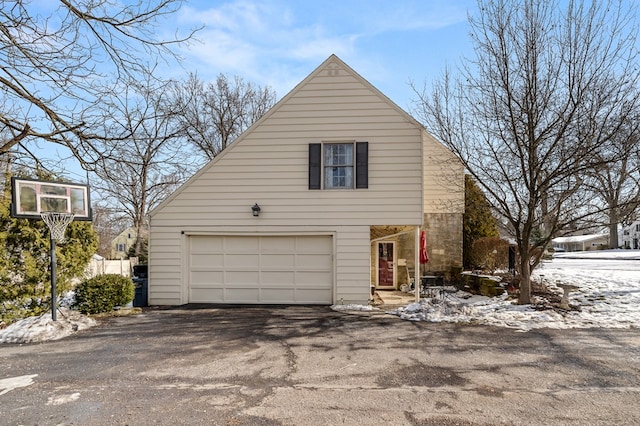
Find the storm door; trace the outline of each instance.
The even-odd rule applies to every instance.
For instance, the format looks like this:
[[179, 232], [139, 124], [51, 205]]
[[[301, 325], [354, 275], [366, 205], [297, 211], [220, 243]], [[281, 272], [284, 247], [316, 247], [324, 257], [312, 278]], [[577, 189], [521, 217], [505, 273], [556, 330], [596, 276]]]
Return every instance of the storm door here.
[[377, 287], [383, 289], [395, 289], [395, 284], [396, 280], [395, 273], [395, 242], [391, 241], [386, 241], [384, 242], [378, 242], [378, 249], [377, 264], [378, 274]]

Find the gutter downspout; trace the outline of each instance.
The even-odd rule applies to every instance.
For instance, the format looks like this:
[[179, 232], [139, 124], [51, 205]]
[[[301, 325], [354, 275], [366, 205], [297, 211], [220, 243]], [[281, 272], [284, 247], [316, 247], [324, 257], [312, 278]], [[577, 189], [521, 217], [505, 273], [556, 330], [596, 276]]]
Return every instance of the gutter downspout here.
[[415, 301], [417, 304], [420, 300], [420, 289], [421, 285], [420, 272], [420, 227], [416, 227], [414, 233], [414, 238], [415, 248], [414, 255], [415, 253], [414, 264], [414, 283]]

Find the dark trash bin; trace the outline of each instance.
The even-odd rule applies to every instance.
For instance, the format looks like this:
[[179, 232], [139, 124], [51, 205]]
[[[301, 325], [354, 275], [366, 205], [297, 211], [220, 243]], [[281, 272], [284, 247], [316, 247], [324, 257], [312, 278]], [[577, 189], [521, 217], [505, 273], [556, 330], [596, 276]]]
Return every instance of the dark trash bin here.
[[140, 264], [138, 265], [134, 265], [133, 268], [133, 274], [132, 274], [134, 279], [139, 278], [144, 278], [144, 279], [148, 278], [148, 265], [144, 264]]
[[144, 307], [148, 305], [148, 265], [135, 265], [133, 268], [133, 275], [132, 280], [135, 287], [135, 291], [133, 303], [133, 307]]
[[144, 307], [148, 305], [148, 278], [134, 278], [133, 280], [135, 288], [135, 292], [134, 296], [133, 305], [135, 307]]

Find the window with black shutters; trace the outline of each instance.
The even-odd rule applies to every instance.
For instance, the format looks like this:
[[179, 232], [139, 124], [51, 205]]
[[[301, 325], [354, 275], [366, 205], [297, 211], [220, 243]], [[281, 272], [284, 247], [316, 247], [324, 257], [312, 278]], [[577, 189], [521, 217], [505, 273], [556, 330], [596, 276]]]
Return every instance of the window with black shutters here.
[[309, 189], [339, 189], [368, 188], [368, 142], [358, 142], [354, 143], [309, 143]]

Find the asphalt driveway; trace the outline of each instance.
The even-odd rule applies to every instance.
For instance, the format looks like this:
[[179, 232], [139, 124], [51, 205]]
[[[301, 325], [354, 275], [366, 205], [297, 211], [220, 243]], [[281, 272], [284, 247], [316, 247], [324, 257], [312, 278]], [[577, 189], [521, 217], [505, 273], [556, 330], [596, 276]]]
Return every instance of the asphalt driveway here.
[[178, 425], [518, 425], [544, 424], [553, 425], [640, 424], [640, 332], [636, 330], [542, 330], [525, 333], [491, 327], [407, 322], [391, 316], [337, 313], [326, 307], [240, 307], [188, 306], [170, 309], [149, 309], [141, 315], [108, 319], [96, 327], [62, 340], [40, 344], [0, 345], [0, 423], [4, 425]]

